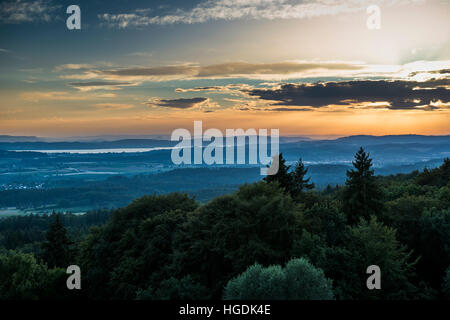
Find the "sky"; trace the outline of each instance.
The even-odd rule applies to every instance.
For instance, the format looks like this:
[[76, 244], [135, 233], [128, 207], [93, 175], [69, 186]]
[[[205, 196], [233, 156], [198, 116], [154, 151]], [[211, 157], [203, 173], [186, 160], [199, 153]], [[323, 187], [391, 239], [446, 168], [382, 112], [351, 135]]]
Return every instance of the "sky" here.
[[[450, 135], [450, 0], [271, 0], [123, 1], [5, 0], [0, 2], [0, 134], [56, 137], [129, 134], [169, 134], [176, 128], [193, 129], [193, 121], [202, 119], [204, 128], [233, 129], [263, 128], [280, 130], [281, 135], [325, 136], [407, 134]], [[69, 30], [66, 25], [67, 7], [77, 3], [81, 12], [81, 30]], [[367, 21], [374, 11], [367, 12], [369, 6], [376, 4], [380, 10], [380, 29], [368, 28]]]

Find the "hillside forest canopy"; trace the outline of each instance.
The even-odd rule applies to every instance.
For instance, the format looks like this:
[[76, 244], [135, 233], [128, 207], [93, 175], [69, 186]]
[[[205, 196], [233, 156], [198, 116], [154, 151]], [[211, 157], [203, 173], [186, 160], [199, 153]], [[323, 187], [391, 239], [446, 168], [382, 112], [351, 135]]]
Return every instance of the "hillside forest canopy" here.
[[[0, 299], [97, 299], [101, 300], [242, 299], [344, 300], [349, 299], [450, 299], [450, 159], [446, 158], [438, 168], [387, 176], [375, 176], [370, 155], [360, 148], [355, 155], [352, 169], [348, 170], [345, 185], [316, 189], [301, 159], [289, 167], [280, 154], [280, 172], [258, 182], [242, 184], [234, 193], [218, 196], [204, 204], [187, 194], [177, 193], [147, 195], [133, 201], [127, 206], [112, 210], [96, 210], [83, 215], [61, 214], [17, 216], [0, 219]], [[82, 290], [67, 290], [66, 285], [66, 267], [77, 264], [81, 270]], [[368, 290], [366, 267], [377, 264], [381, 271], [381, 290]]]

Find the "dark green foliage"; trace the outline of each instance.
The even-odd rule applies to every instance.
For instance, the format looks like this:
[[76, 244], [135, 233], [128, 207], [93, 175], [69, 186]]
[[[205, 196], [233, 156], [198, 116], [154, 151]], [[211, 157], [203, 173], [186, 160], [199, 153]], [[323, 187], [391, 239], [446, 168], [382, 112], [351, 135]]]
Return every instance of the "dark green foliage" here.
[[425, 211], [419, 222], [418, 228], [422, 230], [418, 237], [415, 241], [408, 242], [409, 247], [414, 249], [416, 253], [420, 258], [417, 270], [421, 274], [423, 279], [429, 282], [433, 287], [438, 288], [441, 278], [445, 271], [446, 266], [450, 265], [450, 208], [443, 210], [434, 209]]
[[303, 163], [301, 157], [297, 162], [294, 168], [293, 175], [294, 179], [294, 191], [295, 195], [299, 195], [300, 194], [305, 190], [313, 189], [314, 187], [314, 183], [310, 183], [310, 178], [306, 178], [306, 175], [308, 171], [305, 167]]
[[450, 179], [450, 158], [445, 158], [442, 166], [436, 169], [430, 170], [426, 168], [424, 170], [417, 178], [416, 181], [419, 185], [427, 185], [441, 187], [448, 186]]
[[[5, 298], [42, 299], [78, 298], [65, 288], [66, 275], [63, 269], [53, 268], [27, 254], [6, 250], [13, 249], [37, 253], [48, 230], [48, 240], [43, 247], [49, 264], [65, 267], [69, 264], [78, 264], [82, 271], [82, 297], [92, 299], [207, 299], [251, 297], [257, 299], [314, 299], [335, 297], [339, 299], [435, 299], [449, 296], [450, 236], [450, 188], [448, 174], [448, 159], [440, 168], [402, 175], [374, 177], [369, 156], [361, 149], [358, 153], [346, 187], [330, 187], [323, 191], [312, 190], [301, 162], [292, 170], [283, 162], [280, 175], [252, 184], [243, 185], [235, 193], [218, 197], [203, 205], [184, 194], [152, 195], [135, 200], [129, 206], [114, 211], [107, 223], [108, 212], [78, 216], [69, 214], [63, 215], [17, 217], [0, 219], [0, 296]], [[366, 268], [373, 263], [381, 268], [381, 290], [368, 290]], [[68, 238], [74, 239], [77, 255], [68, 261], [58, 261], [70, 247]], [[327, 279], [333, 280], [333, 292], [326, 290], [332, 287]], [[67, 235], [63, 230], [67, 225]]]
[[267, 183], [271, 183], [276, 182], [289, 193], [292, 192], [293, 188], [293, 184], [294, 184], [290, 170], [290, 166], [286, 165], [286, 161], [283, 157], [282, 152], [279, 156], [279, 167], [277, 173], [273, 175], [267, 175], [263, 180], [267, 182]]
[[[347, 283], [342, 287], [342, 291], [346, 292], [349, 298], [358, 299], [400, 299], [411, 298], [416, 289], [411, 282], [415, 261], [411, 260], [411, 255], [406, 246], [402, 245], [396, 238], [396, 230], [384, 225], [373, 218], [369, 222], [362, 220], [358, 225], [351, 228], [348, 242], [346, 246], [351, 254], [351, 259], [355, 274], [359, 276], [357, 282], [353, 283]], [[367, 279], [366, 268], [371, 265], [378, 265], [382, 271], [382, 290], [367, 290], [365, 280]], [[351, 290], [346, 290], [346, 288], [351, 288]]]
[[241, 274], [227, 283], [224, 290], [223, 298], [227, 300], [328, 300], [333, 299], [332, 280], [325, 278], [323, 271], [314, 267], [308, 260], [302, 258], [289, 260], [284, 269], [278, 265], [270, 266], [265, 268], [259, 264], [254, 264]]
[[64, 269], [48, 269], [46, 265], [37, 262], [32, 254], [26, 254], [13, 251], [10, 251], [5, 254], [0, 254], [0, 299], [11, 300], [62, 299], [70, 297], [70, 295], [66, 287], [66, 275]]
[[[296, 242], [293, 251], [293, 257], [308, 257], [311, 262], [323, 270], [328, 278], [333, 279], [334, 288], [333, 289], [335, 295], [338, 299], [345, 298], [351, 298], [343, 290], [352, 289], [346, 285], [352, 283], [357, 283], [360, 277], [360, 276], [355, 270], [352, 258], [353, 253], [344, 247], [342, 246], [337, 246], [329, 247], [323, 239], [318, 235], [309, 233], [308, 231], [303, 230], [301, 239]], [[349, 230], [345, 229], [342, 232], [348, 237]]]
[[59, 214], [56, 214], [53, 222], [50, 224], [49, 229], [46, 234], [46, 241], [42, 245], [42, 258], [47, 264], [51, 268], [55, 267], [59, 267], [66, 268], [72, 264], [73, 254], [72, 243], [70, 239], [68, 238], [66, 229], [62, 223]]
[[[46, 234], [50, 224], [54, 221], [56, 213], [49, 215], [41, 215], [31, 214], [27, 216], [16, 216], [0, 219], [0, 246], [8, 250], [12, 249], [32, 253], [39, 256], [41, 252], [41, 244], [46, 238]], [[104, 224], [109, 219], [110, 211], [102, 210], [95, 210], [82, 215], [77, 215], [69, 213], [64, 214], [60, 214], [60, 220], [68, 230], [68, 235], [71, 239], [78, 240], [83, 237], [88, 233], [91, 226]]]
[[85, 288], [89, 297], [95, 299], [113, 298], [118, 299], [134, 299], [138, 290], [150, 287], [157, 289], [162, 279], [168, 279], [172, 275], [171, 266], [175, 229], [185, 221], [187, 213], [196, 209], [198, 204], [186, 195], [176, 193], [163, 196], [147, 196], [134, 201], [127, 207], [116, 211], [107, 225], [92, 231], [90, 236], [81, 244], [80, 267], [84, 270]]
[[[387, 196], [391, 197], [391, 194], [395, 194], [395, 199], [386, 202], [386, 209], [383, 215], [386, 223], [397, 229], [397, 236], [398, 240], [409, 247], [413, 252], [414, 257], [420, 257], [416, 267], [417, 272], [421, 275], [420, 279], [424, 280], [435, 288], [439, 288], [441, 280], [446, 268], [450, 263], [450, 213], [449, 202], [447, 198], [448, 187], [445, 186], [440, 188], [436, 187], [426, 186], [421, 187], [413, 184], [408, 184], [393, 188], [392, 185], [386, 192]], [[439, 168], [435, 171], [440, 171], [443, 169]]]
[[[396, 240], [395, 230], [384, 225], [373, 218], [368, 222], [363, 220], [357, 225], [342, 231], [342, 235], [346, 240], [339, 246], [330, 246], [317, 235], [304, 231], [300, 240], [295, 243], [294, 256], [307, 256], [318, 267], [324, 270], [326, 276], [334, 281], [334, 292], [339, 299], [402, 299], [413, 298], [418, 290], [412, 283], [414, 274], [413, 269], [415, 261], [413, 261], [406, 247]], [[378, 265], [382, 271], [382, 290], [368, 290], [366, 286], [366, 268], [373, 264]]]
[[289, 196], [284, 193], [276, 184], [268, 184], [261, 182], [250, 185], [243, 185], [235, 194], [217, 198], [190, 215], [187, 223], [183, 226], [178, 243], [176, 265], [182, 274], [198, 273], [203, 279], [205, 285], [211, 288], [213, 297], [220, 297], [222, 288], [230, 278], [245, 270], [249, 266], [256, 262], [266, 265], [273, 264], [284, 264], [290, 257], [290, 252], [295, 239], [299, 231], [299, 211]]
[[161, 281], [159, 288], [155, 290], [151, 288], [144, 290], [140, 289], [137, 293], [137, 300], [201, 300], [209, 298], [209, 290], [205, 287], [197, 282], [189, 275], [181, 279], [177, 279], [173, 277], [166, 280]]
[[372, 160], [362, 147], [361, 147], [355, 156], [355, 160], [353, 162], [354, 169], [347, 171], [346, 189], [343, 195], [344, 206], [344, 210], [347, 215], [348, 223], [350, 224], [354, 224], [358, 222], [361, 217], [367, 219], [372, 215], [378, 216], [382, 209], [382, 204], [381, 200], [382, 194], [374, 176], [374, 171], [372, 168]]
[[320, 205], [316, 203], [313, 207], [304, 210], [303, 215], [303, 224], [306, 229], [307, 230], [314, 234], [319, 234], [331, 245], [336, 245], [341, 243], [344, 238], [344, 233], [346, 229], [346, 218], [344, 214], [337, 209], [335, 203], [324, 202]]
[[450, 300], [450, 267], [448, 268], [447, 268], [446, 272], [443, 278], [442, 285], [442, 290], [444, 297], [445, 298], [449, 300]]

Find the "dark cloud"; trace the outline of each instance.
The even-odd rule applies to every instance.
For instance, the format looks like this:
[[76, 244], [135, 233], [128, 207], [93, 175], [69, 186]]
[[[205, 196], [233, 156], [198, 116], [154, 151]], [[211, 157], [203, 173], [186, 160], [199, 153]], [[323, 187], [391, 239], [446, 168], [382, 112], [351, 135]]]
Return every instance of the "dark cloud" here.
[[148, 105], [160, 107], [174, 108], [181, 109], [186, 109], [191, 108], [195, 106], [208, 100], [208, 98], [202, 97], [197, 97], [195, 98], [191, 98], [169, 99], [158, 99], [147, 103]]
[[422, 71], [416, 71], [409, 74], [410, 77], [412, 77], [419, 74], [450, 74], [450, 69], [440, 69], [440, 70]]
[[192, 92], [211, 91], [221, 91], [227, 88], [224, 86], [205, 86], [203, 87], [198, 87], [183, 89], [185, 88], [178, 88], [174, 90], [177, 92]]
[[347, 105], [355, 103], [372, 102], [389, 102], [387, 108], [400, 110], [407, 109], [416, 109], [420, 106], [429, 106], [439, 101], [445, 103], [450, 101], [450, 93], [448, 89], [450, 85], [450, 79], [432, 79], [432, 80], [421, 82], [397, 80], [362, 80], [305, 84], [282, 84], [279, 88], [259, 89], [251, 89], [243, 90], [243, 92], [260, 99], [274, 101], [271, 105], [278, 106], [307, 106], [315, 108], [324, 107], [330, 105]]
[[292, 108], [284, 107], [281, 107], [277, 108], [268, 108], [264, 110], [267, 111], [274, 111], [283, 112], [288, 111], [286, 112], [293, 111], [311, 111], [311, 109], [309, 108]]

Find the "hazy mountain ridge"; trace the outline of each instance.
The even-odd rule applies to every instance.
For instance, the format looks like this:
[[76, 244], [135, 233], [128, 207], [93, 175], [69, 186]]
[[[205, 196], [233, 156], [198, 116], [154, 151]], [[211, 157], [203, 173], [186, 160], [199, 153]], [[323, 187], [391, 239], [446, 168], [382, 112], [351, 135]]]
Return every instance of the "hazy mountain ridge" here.
[[[33, 136], [18, 136], [0, 135], [0, 149], [9, 150], [22, 150], [28, 148], [33, 150], [44, 149], [66, 149], [70, 148], [77, 149], [110, 148], [128, 148], [165, 146], [167, 147], [175, 145], [178, 141], [172, 141], [166, 137], [161, 135], [150, 138], [143, 136], [105, 136], [79, 137], [67, 138], [67, 140], [54, 138], [45, 138]], [[356, 135], [332, 139], [322, 139], [314, 140], [305, 136], [280, 136], [280, 144], [286, 144], [310, 143], [317, 144], [340, 143], [355, 144], [375, 144], [398, 143], [450, 143], [450, 135], [432, 136], [434, 135], [411, 135], [386, 135], [382, 136], [366, 135]]]

